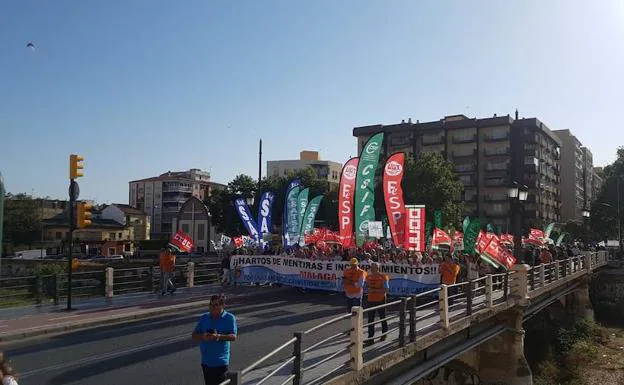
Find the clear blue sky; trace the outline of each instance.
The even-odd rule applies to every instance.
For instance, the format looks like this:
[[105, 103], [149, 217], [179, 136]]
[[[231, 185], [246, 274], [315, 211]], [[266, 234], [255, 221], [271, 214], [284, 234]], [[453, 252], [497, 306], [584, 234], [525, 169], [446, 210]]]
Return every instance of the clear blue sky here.
[[[617, 145], [624, 145], [622, 118], [624, 95], [624, 6], [622, 1], [549, 0], [481, 1], [381, 1], [331, 0], [297, 1], [117, 0], [99, 1], [59, 0], [51, 1], [15, 0], [0, 3], [0, 168], [9, 191], [66, 197], [68, 156], [73, 151], [86, 157], [86, 177], [80, 180], [83, 198], [112, 202], [127, 202], [128, 181], [172, 170], [199, 168], [210, 170], [214, 181], [226, 182], [239, 173], [257, 174], [257, 140], [264, 138], [264, 160], [296, 158], [301, 149], [320, 150], [322, 158], [343, 162], [357, 151], [352, 126], [397, 122], [403, 119], [433, 120], [456, 113], [479, 117], [510, 113], [517, 107], [523, 117], [537, 117], [553, 129], [570, 128], [593, 152], [596, 165], [612, 162]], [[31, 40], [38, 46], [35, 53], [24, 47]]]

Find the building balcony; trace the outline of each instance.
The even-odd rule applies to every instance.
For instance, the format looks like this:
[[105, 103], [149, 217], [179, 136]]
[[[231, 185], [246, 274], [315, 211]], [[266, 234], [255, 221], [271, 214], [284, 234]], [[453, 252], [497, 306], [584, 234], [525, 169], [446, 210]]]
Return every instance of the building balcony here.
[[192, 187], [190, 186], [163, 186], [163, 192], [178, 192], [191, 193], [192, 191]]
[[539, 167], [535, 164], [525, 164], [524, 167], [524, 171], [530, 173], [537, 173], [539, 169]]
[[457, 144], [465, 143], [469, 143], [476, 142], [478, 137], [477, 136], [476, 134], [472, 135], [469, 135], [453, 137], [452, 139], [452, 143]]
[[506, 148], [485, 148], [484, 152], [483, 153], [485, 157], [505, 156], [509, 156], [510, 152], [509, 148], [505, 147]]
[[465, 159], [469, 159], [474, 157], [477, 155], [477, 151], [476, 149], [470, 152], [452, 152], [451, 154], [453, 159], [459, 159], [457, 160]]
[[484, 137], [484, 141], [486, 142], [505, 141], [509, 139], [509, 133], [506, 133], [502, 134], [485, 134]]
[[493, 179], [487, 179], [484, 181], [484, 185], [487, 187], [494, 187], [507, 186], [508, 183], [507, 182], [506, 178], [497, 178]]
[[455, 165], [455, 172], [460, 173], [471, 173], [475, 171], [476, 169], [476, 164], [474, 163], [469, 163], [465, 164], [461, 164]]
[[525, 143], [535, 143], [535, 144], [539, 143], [539, 139], [537, 134], [533, 132], [530, 132], [525, 134]]
[[490, 195], [485, 195], [484, 200], [486, 202], [505, 202], [509, 200], [508, 196], [504, 194], [488, 194]]
[[485, 216], [491, 218], [492, 218], [499, 217], [497, 218], [504, 217], [508, 217], [510, 214], [509, 210], [487, 210], [486, 208], [485, 212]]
[[422, 140], [422, 144], [426, 146], [429, 145], [445, 144], [445, 137], [443, 136], [435, 137], [431, 137], [423, 136]]

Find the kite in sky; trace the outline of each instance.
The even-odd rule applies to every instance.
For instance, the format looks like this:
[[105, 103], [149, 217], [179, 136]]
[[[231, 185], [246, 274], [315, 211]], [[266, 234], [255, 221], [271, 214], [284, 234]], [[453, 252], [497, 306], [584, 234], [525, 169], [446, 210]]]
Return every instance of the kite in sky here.
[[29, 42], [26, 46], [26, 48], [30, 48], [34, 53], [35, 50], [35, 46], [33, 42]]

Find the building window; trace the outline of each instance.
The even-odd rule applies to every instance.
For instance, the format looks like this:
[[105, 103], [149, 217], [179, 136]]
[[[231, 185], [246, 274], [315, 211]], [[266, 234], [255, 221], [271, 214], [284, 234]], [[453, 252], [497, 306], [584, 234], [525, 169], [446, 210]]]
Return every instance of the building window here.
[[55, 235], [55, 239], [58, 240], [62, 239], [62, 232], [56, 232]]
[[129, 244], [125, 244], [124, 247], [124, 252], [125, 252], [129, 253], [131, 250], [131, 245]]
[[204, 241], [205, 239], [205, 224], [201, 223], [200, 222], [197, 226], [197, 233], [198, 231], [197, 237], [196, 235], [198, 241]]
[[533, 165], [537, 166], [539, 165], [539, 161], [536, 157], [532, 156], [527, 156], [529, 157], [525, 157], [524, 162], [525, 165]]
[[112, 232], [110, 233], [109, 234], [109, 240], [114, 241], [112, 240], [116, 240], [116, 233]]
[[120, 232], [118, 234], [118, 239], [121, 239], [119, 240], [123, 239], [123, 234], [124, 233]]
[[182, 230], [184, 233], [189, 234], [189, 225], [187, 224], [182, 224]]

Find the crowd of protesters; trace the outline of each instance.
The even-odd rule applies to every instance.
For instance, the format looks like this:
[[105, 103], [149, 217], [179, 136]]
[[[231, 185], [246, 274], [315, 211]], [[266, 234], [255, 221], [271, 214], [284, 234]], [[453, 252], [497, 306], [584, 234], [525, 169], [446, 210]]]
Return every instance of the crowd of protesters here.
[[[441, 283], [450, 284], [474, 280], [489, 274], [503, 273], [505, 268], [496, 268], [482, 259], [479, 255], [464, 253], [460, 251], [452, 251], [448, 248], [443, 247], [427, 252], [415, 252], [393, 247], [390, 241], [381, 243], [370, 243], [358, 248], [344, 248], [339, 244], [308, 245], [303, 247], [296, 245], [287, 249], [283, 249], [279, 246], [271, 247], [244, 247], [227, 252], [222, 262], [222, 267], [224, 271], [224, 283], [229, 284], [235, 281], [234, 273], [230, 271], [230, 255], [284, 255], [313, 260], [350, 262], [354, 257], [359, 261], [370, 263], [374, 262], [417, 265], [436, 264], [440, 265]], [[541, 246], [530, 245], [524, 248], [521, 256], [517, 257], [517, 263], [523, 263], [533, 266], [550, 263], [556, 260], [562, 260], [579, 255], [582, 251], [595, 250], [600, 248], [596, 245], [585, 245], [579, 241], [573, 243], [560, 246], [549, 244]], [[447, 273], [450, 267], [455, 265], [459, 268], [456, 274]], [[454, 267], [450, 270], [456, 271]]]

